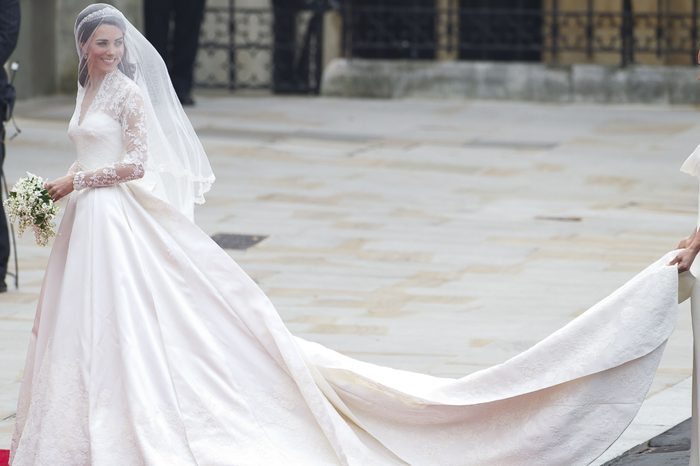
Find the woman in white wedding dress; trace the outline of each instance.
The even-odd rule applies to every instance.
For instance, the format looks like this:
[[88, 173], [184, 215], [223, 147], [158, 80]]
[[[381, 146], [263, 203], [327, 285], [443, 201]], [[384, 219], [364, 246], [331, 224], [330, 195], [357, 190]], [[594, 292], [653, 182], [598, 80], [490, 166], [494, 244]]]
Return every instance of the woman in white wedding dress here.
[[[700, 361], [700, 311], [700, 283], [693, 280], [692, 289], [690, 286], [692, 328], [694, 337], [693, 348], [692, 402], [691, 440], [690, 459], [690, 466], [700, 466], [700, 384], [698, 384], [698, 361]], [[687, 275], [686, 271], [696, 278], [700, 273], [700, 260], [695, 260], [700, 250], [700, 200], [699, 203], [699, 212], [696, 227], [688, 237], [680, 241], [678, 245], [679, 250], [669, 265], [676, 265], [680, 273]], [[700, 179], [700, 144], [684, 162], [681, 168], [683, 172]], [[696, 59], [700, 65], [700, 50]]]
[[360, 362], [291, 335], [265, 295], [225, 252], [192, 222], [193, 202], [201, 202], [213, 179], [207, 159], [168, 81], [166, 68], [157, 53], [116, 8], [96, 3], [79, 14], [75, 29], [80, 65], [76, 109], [68, 127], [78, 155], [68, 175], [46, 184], [55, 200], [70, 194], [46, 272], [27, 355], [11, 449], [12, 466], [198, 465], [203, 466], [292, 465], [585, 465], [597, 458], [630, 423], [646, 395], [666, 341], [676, 323], [679, 276], [669, 253], [575, 320], [525, 352], [500, 365], [457, 379], [439, 378]]

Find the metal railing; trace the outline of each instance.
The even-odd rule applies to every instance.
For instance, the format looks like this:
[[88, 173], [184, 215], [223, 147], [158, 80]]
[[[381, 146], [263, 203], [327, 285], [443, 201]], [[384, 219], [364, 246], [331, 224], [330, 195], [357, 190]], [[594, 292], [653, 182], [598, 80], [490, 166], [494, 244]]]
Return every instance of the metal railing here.
[[310, 0], [301, 0], [292, 4], [284, 1], [274, 2], [271, 7], [237, 7], [235, 0], [223, 0], [207, 7], [201, 34], [199, 51], [195, 71], [196, 85], [201, 88], [246, 89], [269, 89], [278, 93], [318, 93], [320, 88], [323, 28], [322, 15], [331, 7], [325, 2]]
[[[528, 2], [529, 7], [499, 8], [484, 2], [462, 1], [460, 7], [438, 8], [425, 1], [424, 6], [362, 5], [344, 2], [341, 10], [343, 18], [343, 49], [346, 57], [417, 59], [431, 59], [443, 56], [466, 60], [511, 60], [560, 62], [565, 54], [569, 54], [566, 60], [593, 60], [597, 54], [607, 54], [605, 62], [616, 61], [622, 67], [652, 57], [661, 63], [668, 58], [674, 63], [695, 64], [698, 42], [698, 0], [687, 0], [686, 11], [669, 11], [669, 0], [658, 0], [655, 11], [636, 11], [634, 0], [620, 0], [618, 10], [604, 10], [596, 8], [593, 0], [582, 0], [579, 9], [563, 9], [558, 0], [551, 0], [543, 7], [541, 2]], [[579, 54], [573, 59], [570, 54]], [[476, 3], [482, 6], [469, 6]]]

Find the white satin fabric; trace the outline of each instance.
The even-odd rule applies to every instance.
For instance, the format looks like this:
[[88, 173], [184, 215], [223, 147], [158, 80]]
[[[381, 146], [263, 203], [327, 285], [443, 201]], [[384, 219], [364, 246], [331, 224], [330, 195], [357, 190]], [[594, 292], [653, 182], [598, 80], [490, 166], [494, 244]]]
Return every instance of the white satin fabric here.
[[[694, 338], [693, 345], [693, 364], [692, 387], [692, 408], [691, 431], [690, 466], [700, 466], [700, 454], [698, 442], [700, 439], [699, 434], [698, 421], [700, 418], [700, 409], [699, 405], [700, 397], [700, 386], [698, 383], [698, 361], [700, 361], [700, 341], [697, 340], [700, 338], [700, 285], [696, 284], [692, 287], [691, 302], [691, 307], [692, 329]], [[694, 266], [697, 266], [698, 261], [695, 261]]]
[[[700, 466], [700, 430], [699, 426], [700, 416], [700, 384], [698, 380], [698, 365], [700, 358], [700, 283], [695, 282], [691, 291], [691, 312], [693, 337], [693, 364], [692, 387], [692, 409], [691, 432], [690, 466]], [[681, 171], [696, 177], [700, 178], [700, 144], [686, 160], [681, 167]], [[700, 276], [700, 259], [696, 258], [691, 267], [690, 271], [695, 277]], [[700, 229], [700, 190], [699, 193], [699, 212], [697, 226]]]
[[[700, 414], [700, 387], [697, 370], [700, 359], [700, 320], [700, 284], [695, 283], [691, 292], [691, 314], [694, 340], [693, 347], [692, 403], [691, 439], [690, 462], [690, 466], [700, 466], [700, 430], [699, 426]], [[681, 171], [685, 173], [700, 179], [700, 145], [698, 145], [681, 166]], [[700, 259], [696, 259], [691, 267], [691, 273], [697, 277], [700, 272]], [[699, 213], [696, 227], [700, 228], [700, 191], [699, 193]]]
[[[667, 265], [674, 253], [667, 254], [575, 320], [530, 349], [504, 363], [459, 379], [440, 378], [363, 363], [291, 335], [264, 293], [205, 233], [174, 209], [133, 182], [75, 192], [69, 200], [47, 267], [30, 342], [11, 449], [13, 466], [198, 465], [202, 466], [289, 465], [586, 465], [600, 455], [630, 423], [646, 395], [664, 346], [676, 323], [679, 278], [675, 268]], [[123, 157], [119, 125], [93, 114], [80, 129], [71, 124], [71, 136], [77, 143], [79, 163], [87, 168]], [[97, 132], [114, 143], [89, 143], [88, 132]]]

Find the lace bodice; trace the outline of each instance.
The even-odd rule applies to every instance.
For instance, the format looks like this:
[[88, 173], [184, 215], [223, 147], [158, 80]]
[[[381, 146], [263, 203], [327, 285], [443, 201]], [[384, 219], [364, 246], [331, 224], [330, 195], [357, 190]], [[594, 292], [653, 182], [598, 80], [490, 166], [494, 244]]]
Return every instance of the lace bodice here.
[[84, 88], [79, 88], [75, 111], [69, 125], [68, 133], [77, 150], [77, 159], [68, 172], [73, 175], [74, 190], [78, 190], [90, 187], [103, 187], [140, 178], [144, 175], [144, 167], [147, 156], [147, 138], [144, 103], [140, 90], [136, 84], [117, 69], [105, 76], [91, 103], [83, 111]]

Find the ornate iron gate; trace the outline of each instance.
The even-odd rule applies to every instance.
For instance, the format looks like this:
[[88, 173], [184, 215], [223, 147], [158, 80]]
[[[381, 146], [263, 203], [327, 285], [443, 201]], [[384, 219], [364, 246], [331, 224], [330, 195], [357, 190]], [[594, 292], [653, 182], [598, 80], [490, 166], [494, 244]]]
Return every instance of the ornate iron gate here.
[[201, 88], [238, 89], [268, 89], [278, 93], [317, 94], [320, 89], [322, 61], [323, 15], [331, 6], [328, 1], [308, 0], [272, 0], [270, 7], [237, 7], [235, 0], [209, 0], [200, 37], [200, 45], [195, 72], [196, 85]]
[[700, 25], [699, 0], [659, 0], [642, 3], [631, 0], [612, 0], [605, 2], [590, 0], [571, 1], [555, 0], [455, 0], [440, 2], [433, 0], [348, 0], [342, 3], [343, 33], [343, 49], [346, 57], [394, 59], [431, 59], [439, 55], [464, 60], [544, 61], [557, 64], [566, 53], [580, 61], [592, 60], [596, 54], [604, 55], [606, 64], [616, 59], [621, 66], [637, 63], [640, 56], [654, 57], [661, 62], [668, 58], [675, 64], [695, 64]]

